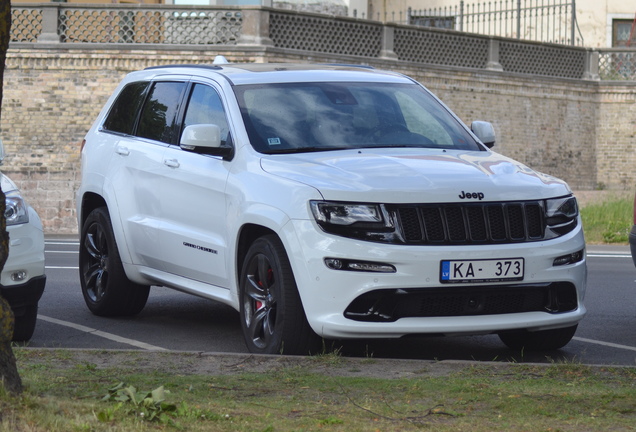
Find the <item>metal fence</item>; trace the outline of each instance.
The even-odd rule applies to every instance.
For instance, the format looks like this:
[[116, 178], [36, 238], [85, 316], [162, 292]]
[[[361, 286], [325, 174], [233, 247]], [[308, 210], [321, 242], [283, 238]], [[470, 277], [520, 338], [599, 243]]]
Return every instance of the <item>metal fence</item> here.
[[63, 5], [65, 7], [45, 8], [14, 6], [12, 12], [11, 42], [37, 42], [46, 29], [46, 12], [54, 12], [55, 23], [49, 24], [59, 42], [68, 43], [132, 43], [208, 45], [213, 44], [235, 44], [240, 34], [242, 23], [242, 11], [237, 8], [231, 9], [227, 8], [219, 9], [168, 6], [145, 8], [117, 5], [113, 7], [107, 5]]
[[385, 24], [375, 21], [258, 7], [238, 7], [147, 5], [89, 5], [49, 3], [45, 4], [12, 6], [11, 42], [51, 47], [52, 45], [81, 48], [112, 44], [113, 49], [151, 43], [154, 49], [171, 49], [176, 45], [207, 49], [212, 46], [223, 46], [225, 50], [244, 45], [268, 45], [306, 56], [317, 53], [351, 56], [342, 61], [363, 63], [373, 58], [446, 66], [482, 69], [576, 79], [636, 80], [636, 52], [635, 48], [591, 50], [579, 47], [550, 44], [450, 30], [409, 25]]
[[636, 48], [614, 49], [603, 49], [598, 51], [599, 59], [599, 76], [601, 80], [630, 81], [636, 81]]
[[471, 4], [467, 4], [462, 0], [459, 5], [453, 6], [415, 10], [409, 7], [405, 14], [405, 24], [449, 29], [494, 36], [498, 36], [551, 43], [583, 46], [584, 42], [582, 37], [576, 26], [576, 5], [574, 0], [509, 0], [487, 1]]

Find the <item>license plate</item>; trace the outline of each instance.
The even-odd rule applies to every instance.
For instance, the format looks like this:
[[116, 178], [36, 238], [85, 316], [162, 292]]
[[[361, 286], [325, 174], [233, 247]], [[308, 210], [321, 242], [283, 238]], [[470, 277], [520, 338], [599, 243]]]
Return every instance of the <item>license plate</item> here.
[[524, 258], [507, 258], [505, 259], [467, 260], [445, 260], [441, 261], [441, 268], [440, 283], [446, 283], [479, 282], [498, 282], [523, 280], [524, 276]]

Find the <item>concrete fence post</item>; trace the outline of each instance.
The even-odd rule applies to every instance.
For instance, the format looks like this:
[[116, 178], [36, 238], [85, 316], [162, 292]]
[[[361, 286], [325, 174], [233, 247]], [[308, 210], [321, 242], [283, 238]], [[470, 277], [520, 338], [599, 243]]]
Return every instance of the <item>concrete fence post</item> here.
[[248, 45], [273, 46], [274, 44], [270, 37], [270, 11], [263, 9], [242, 9], [242, 19], [241, 34], [238, 40], [238, 45]]
[[382, 38], [382, 42], [380, 54], [380, 58], [387, 59], [398, 59], [398, 57], [394, 50], [395, 27], [392, 25], [383, 25]]
[[503, 68], [499, 61], [499, 52], [500, 44], [498, 39], [490, 38], [489, 42], [488, 57], [488, 61], [486, 65], [486, 69], [491, 70], [499, 71], [503, 71]]
[[60, 6], [56, 4], [41, 4], [42, 12], [42, 31], [36, 42], [41, 43], [58, 43], [61, 41], [60, 36], [58, 33], [58, 29]]
[[589, 80], [600, 80], [599, 69], [599, 59], [600, 55], [598, 51], [589, 50], [585, 58], [585, 70], [583, 74], [582, 79]]

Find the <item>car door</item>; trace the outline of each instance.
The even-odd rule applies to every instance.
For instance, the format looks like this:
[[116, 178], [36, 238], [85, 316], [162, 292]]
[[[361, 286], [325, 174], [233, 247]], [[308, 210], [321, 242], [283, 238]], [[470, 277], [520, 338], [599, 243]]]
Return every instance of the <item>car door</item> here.
[[[161, 210], [163, 222], [162, 243], [161, 248], [164, 253], [164, 263], [166, 271], [184, 277], [222, 287], [229, 287], [226, 265], [228, 249], [228, 235], [226, 231], [226, 204], [225, 189], [231, 162], [225, 160], [221, 157], [201, 154], [184, 150], [177, 145], [168, 147], [163, 156], [163, 176], [161, 184]], [[193, 124], [214, 124], [220, 127], [222, 141], [231, 140], [227, 118], [219, 92], [212, 83], [193, 82], [188, 90], [186, 107], [183, 118], [183, 128]]]
[[115, 154], [112, 172], [112, 189], [116, 199], [122, 224], [133, 263], [161, 270], [164, 269], [161, 247], [161, 234], [163, 219], [161, 204], [163, 199], [162, 192], [157, 186], [163, 167], [163, 156], [170, 142], [174, 141], [176, 116], [187, 85], [186, 81], [168, 81], [151, 82], [132, 135], [119, 137], [114, 149]]

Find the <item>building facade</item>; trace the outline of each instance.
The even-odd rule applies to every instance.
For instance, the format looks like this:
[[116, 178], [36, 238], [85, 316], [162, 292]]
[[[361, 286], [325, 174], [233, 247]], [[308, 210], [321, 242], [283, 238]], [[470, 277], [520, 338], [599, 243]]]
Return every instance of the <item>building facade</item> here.
[[[457, 17], [462, 9], [465, 14], [472, 14], [468, 21], [484, 23], [485, 30], [466, 28], [462, 30], [506, 37], [517, 37], [517, 28], [513, 24], [499, 33], [499, 27], [504, 19], [517, 14], [517, 7], [521, 8], [521, 17], [522, 23], [520, 33], [522, 39], [537, 32], [550, 33], [557, 27], [570, 27], [573, 8], [576, 16], [575, 35], [578, 45], [595, 48], [602, 48], [636, 46], [636, 31], [632, 30], [636, 14], [636, 3], [620, 0], [548, 0], [540, 2], [529, 0], [503, 0], [498, 2], [447, 0], [369, 0], [368, 16], [375, 20], [405, 24], [418, 24], [426, 20], [434, 26], [443, 26], [458, 30]], [[440, 16], [446, 18], [441, 20], [431, 19]], [[550, 17], [542, 21], [540, 17]], [[486, 23], [490, 21], [490, 28]]]

